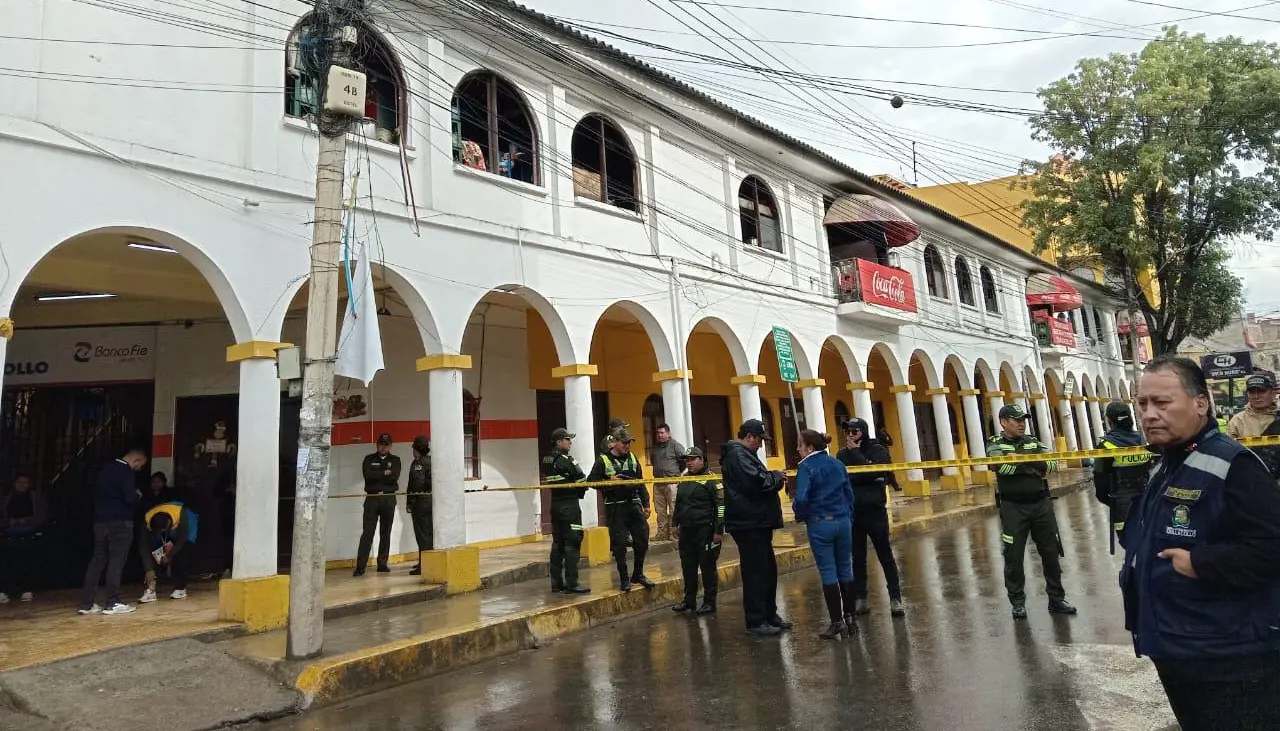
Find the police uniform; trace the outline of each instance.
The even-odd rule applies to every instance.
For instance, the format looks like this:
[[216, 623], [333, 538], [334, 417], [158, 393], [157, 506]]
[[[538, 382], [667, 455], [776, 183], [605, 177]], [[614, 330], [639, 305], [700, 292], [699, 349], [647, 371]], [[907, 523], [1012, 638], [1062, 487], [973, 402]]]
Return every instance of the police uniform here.
[[[418, 435], [414, 440], [412, 447], [418, 455], [411, 463], [407, 484], [407, 508], [411, 518], [416, 541], [420, 552], [433, 550], [433, 516], [431, 462], [429, 441], [425, 435]], [[421, 563], [411, 573], [418, 576], [421, 572]]]
[[[649, 529], [645, 513], [649, 505], [648, 489], [642, 484], [603, 488], [607, 522], [609, 528], [611, 549], [616, 561], [622, 591], [629, 591], [633, 582], [649, 588], [654, 585], [643, 573], [644, 560], [648, 549]], [[616, 476], [626, 479], [637, 479], [643, 477], [638, 458], [633, 454], [618, 455], [614, 453], [612, 448], [600, 454], [588, 478], [589, 482], [612, 480]], [[610, 435], [614, 444], [634, 441], [625, 429], [619, 429]], [[630, 538], [634, 555], [634, 570], [627, 572], [626, 555], [628, 538]]]
[[[724, 535], [724, 490], [719, 481], [708, 475], [703, 451], [697, 448], [689, 448], [685, 454], [686, 459], [698, 458], [703, 460], [700, 471], [687, 476], [707, 475], [709, 479], [678, 483], [671, 525], [679, 531], [678, 547], [683, 577], [684, 601], [672, 609], [677, 612], [689, 611], [697, 607], [697, 614], [715, 613], [718, 579], [716, 564], [722, 544], [715, 539]], [[699, 570], [702, 577], [703, 603], [700, 607], [696, 604]]]
[[[1137, 500], [1146, 484], [1153, 455], [1148, 452], [1144, 454], [1094, 459], [1093, 474], [1096, 498], [1109, 507], [1113, 538], [1122, 531], [1131, 505]], [[1105, 416], [1112, 427], [1098, 443], [1096, 449], [1115, 450], [1142, 446], [1147, 443], [1140, 433], [1134, 428], [1132, 416], [1127, 405], [1120, 402], [1111, 402], [1106, 408]], [[1114, 555], [1114, 543], [1111, 550]]]
[[[578, 572], [583, 531], [580, 501], [587, 493], [587, 488], [565, 488], [559, 486], [582, 482], [586, 476], [576, 461], [568, 452], [557, 447], [543, 459], [546, 470], [545, 484], [558, 487], [550, 492], [550, 509], [552, 540], [549, 563], [552, 591], [577, 594], [588, 593], [589, 589], [580, 586]], [[552, 432], [552, 439], [557, 443], [563, 439], [572, 439], [576, 436], [561, 427]]]
[[[376, 452], [363, 458], [362, 470], [367, 496], [363, 505], [362, 532], [358, 546], [357, 558], [354, 576], [364, 575], [368, 561], [375, 529], [379, 532], [379, 545], [377, 557], [377, 570], [381, 573], [389, 572], [388, 564], [390, 549], [392, 527], [396, 510], [396, 494], [401, 470], [401, 459], [392, 453], [383, 454]], [[379, 436], [377, 441], [378, 445], [391, 445], [391, 435], [384, 433]]]
[[[997, 468], [997, 501], [1002, 530], [1005, 586], [1013, 609], [1013, 616], [1018, 619], [1026, 618], [1024, 561], [1027, 536], [1034, 541], [1041, 558], [1051, 613], [1075, 614], [1076, 609], [1065, 601], [1065, 591], [1061, 581], [1060, 538], [1045, 474], [1058, 468], [1055, 461], [1005, 463]], [[987, 455], [994, 457], [1049, 452], [1048, 448], [1032, 436], [1011, 437], [1003, 432], [987, 441]], [[1025, 420], [1030, 417], [1019, 404], [1003, 406], [999, 413], [1000, 420]]]

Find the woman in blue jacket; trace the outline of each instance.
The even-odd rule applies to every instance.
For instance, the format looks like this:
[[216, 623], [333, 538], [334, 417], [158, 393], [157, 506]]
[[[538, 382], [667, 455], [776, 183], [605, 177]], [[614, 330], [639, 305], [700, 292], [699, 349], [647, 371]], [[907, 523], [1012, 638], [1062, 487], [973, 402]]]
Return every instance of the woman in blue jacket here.
[[830, 614], [830, 627], [819, 635], [824, 639], [833, 639], [858, 632], [853, 617], [853, 583], [851, 523], [853, 507], [853, 496], [845, 465], [825, 451], [832, 437], [813, 430], [804, 430], [800, 436], [798, 448], [801, 459], [797, 469], [797, 487], [793, 502], [796, 519], [806, 524], [811, 549], [821, 578], [824, 597]]

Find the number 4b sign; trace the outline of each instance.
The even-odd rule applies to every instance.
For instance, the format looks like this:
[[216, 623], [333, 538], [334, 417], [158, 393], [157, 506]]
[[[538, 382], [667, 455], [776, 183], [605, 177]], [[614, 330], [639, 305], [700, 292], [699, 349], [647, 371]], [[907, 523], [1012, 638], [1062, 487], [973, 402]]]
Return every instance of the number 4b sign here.
[[367, 76], [361, 72], [333, 65], [329, 71], [323, 110], [332, 113], [363, 118], [365, 112]]
[[790, 334], [786, 329], [779, 326], [773, 326], [773, 336], [781, 380], [785, 382], [798, 383], [798, 371], [795, 363]]

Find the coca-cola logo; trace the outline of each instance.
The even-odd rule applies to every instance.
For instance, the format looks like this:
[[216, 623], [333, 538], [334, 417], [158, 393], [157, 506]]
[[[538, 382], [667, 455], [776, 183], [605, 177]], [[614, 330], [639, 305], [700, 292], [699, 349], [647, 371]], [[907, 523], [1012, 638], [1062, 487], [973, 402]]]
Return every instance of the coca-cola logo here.
[[897, 275], [890, 277], [882, 277], [879, 271], [872, 271], [872, 289], [875, 294], [902, 304], [906, 304], [906, 282], [904, 277]]

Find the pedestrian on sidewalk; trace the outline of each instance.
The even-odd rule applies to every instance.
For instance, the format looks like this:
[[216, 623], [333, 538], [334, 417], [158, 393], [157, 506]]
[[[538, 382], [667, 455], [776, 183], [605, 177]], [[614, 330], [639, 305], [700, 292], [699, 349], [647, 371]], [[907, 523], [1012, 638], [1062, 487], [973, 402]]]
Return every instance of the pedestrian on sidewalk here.
[[410, 571], [410, 575], [421, 575], [421, 552], [433, 550], [433, 513], [431, 463], [429, 439], [424, 435], [417, 435], [412, 444], [412, 453], [413, 457], [407, 482], [407, 492], [406, 507], [411, 519], [420, 558], [418, 564]]
[[[700, 615], [715, 613], [718, 585], [717, 562], [723, 541], [725, 512], [723, 486], [707, 472], [705, 455], [701, 449], [691, 447], [685, 452], [686, 476], [698, 476], [707, 475], [709, 479], [683, 482], [678, 485], [672, 520], [672, 530], [677, 540], [683, 576], [684, 600], [672, 608], [677, 614], [695, 610]], [[703, 599], [701, 606], [697, 604], [698, 579], [699, 569], [702, 577]]]
[[587, 488], [567, 486], [585, 481], [586, 476], [570, 452], [575, 435], [564, 428], [557, 428], [551, 433], [555, 448], [543, 460], [547, 466], [545, 483], [558, 488], [551, 490], [550, 503], [552, 538], [549, 561], [549, 569], [552, 591], [573, 595], [589, 594], [590, 589], [579, 584], [580, 547], [583, 539], [582, 515], [580, 501], [587, 495]]
[[398, 490], [398, 482], [401, 472], [401, 459], [390, 452], [392, 441], [390, 433], [383, 433], [378, 437], [376, 451], [363, 459], [362, 468], [366, 495], [363, 508], [363, 524], [353, 576], [359, 577], [365, 574], [375, 530], [379, 531], [379, 544], [377, 558], [377, 573], [390, 573], [389, 558], [392, 528], [397, 505], [395, 494]]
[[721, 454], [722, 476], [725, 494], [725, 528], [732, 536], [739, 550], [745, 620], [748, 633], [758, 636], [772, 636], [791, 628], [792, 624], [781, 618], [777, 611], [777, 566], [772, 544], [773, 532], [783, 526], [779, 492], [784, 488], [785, 478], [782, 472], [768, 470], [757, 455], [768, 436], [763, 421], [749, 418], [739, 428], [736, 439], [723, 445]]
[[[121, 576], [133, 540], [134, 526], [134, 508], [139, 498], [135, 476], [147, 463], [148, 459], [141, 449], [134, 448], [103, 467], [98, 476], [95, 492], [94, 553], [85, 575], [79, 615], [99, 613], [110, 615], [126, 614], [135, 611], [135, 607], [119, 602]], [[104, 570], [106, 585], [105, 603], [99, 606], [95, 601]]]
[[853, 581], [852, 548], [852, 521], [855, 515], [852, 488], [845, 465], [826, 451], [832, 437], [807, 428], [801, 432], [798, 445], [799, 461], [793, 507], [797, 521], [805, 522], [812, 553], [820, 576], [824, 598], [829, 612], [830, 626], [818, 636], [824, 639], [835, 639], [858, 632], [853, 615], [855, 601]]
[[170, 598], [176, 600], [187, 599], [189, 568], [192, 551], [186, 550], [190, 544], [195, 544], [198, 536], [198, 515], [179, 500], [157, 504], [146, 513], [138, 538], [144, 573], [145, 590], [138, 603], [151, 603], [157, 601], [157, 570], [161, 567], [167, 568], [174, 588]]
[[[1109, 508], [1111, 524], [1111, 552], [1114, 556], [1115, 537], [1123, 533], [1127, 516], [1133, 503], [1140, 497], [1149, 476], [1152, 455], [1149, 451], [1139, 455], [1100, 458], [1093, 461], [1093, 480], [1097, 499]], [[1147, 443], [1135, 427], [1134, 420], [1128, 404], [1118, 401], [1108, 403], [1104, 415], [1110, 428], [1097, 445], [1096, 449], [1115, 450], [1143, 446]]]
[[1275, 420], [1277, 413], [1275, 402], [1275, 383], [1273, 377], [1266, 373], [1255, 373], [1246, 379], [1247, 406], [1228, 420], [1227, 435], [1234, 439], [1240, 439], [1261, 436], [1264, 432]]
[[[1002, 530], [1005, 583], [1014, 619], [1026, 619], [1026, 606], [1024, 563], [1026, 542], [1029, 536], [1034, 542], [1041, 559], [1048, 597], [1048, 610], [1052, 613], [1074, 615], [1078, 610], [1066, 600], [1061, 578], [1061, 542], [1046, 475], [1058, 467], [1054, 460], [1003, 464], [998, 467], [996, 497]], [[987, 445], [987, 454], [993, 457], [1049, 452], [1049, 448], [1025, 433], [1029, 414], [1018, 404], [1010, 404], [1001, 408], [997, 415], [1003, 432], [991, 438]]]
[[[655, 478], [679, 476], [683, 469], [682, 462], [685, 456], [686, 450], [680, 443], [672, 438], [669, 425], [664, 423], [656, 428], [656, 445], [650, 450], [650, 464]], [[676, 485], [672, 483], [655, 483], [654, 488], [653, 503], [657, 524], [656, 541], [668, 541], [672, 539], [671, 528], [676, 489]]]
[[[878, 472], [861, 472], [848, 475], [854, 498], [852, 529], [852, 556], [854, 576], [854, 590], [853, 615], [864, 615], [869, 613], [867, 578], [867, 543], [869, 539], [874, 549], [887, 585], [892, 617], [905, 617], [899, 574], [890, 540], [890, 528], [887, 507], [887, 487], [894, 482], [890, 471]], [[859, 418], [850, 418], [843, 425], [845, 445], [835, 456], [843, 465], [856, 466], [875, 464], [890, 464], [892, 460], [888, 449], [881, 443], [868, 435], [867, 422]]]
[[42, 562], [41, 547], [48, 516], [47, 503], [43, 495], [32, 489], [30, 477], [24, 473], [19, 473], [14, 479], [12, 492], [0, 499], [0, 542], [4, 551], [0, 556], [0, 604], [8, 604], [11, 595], [18, 598], [23, 602], [31, 602], [34, 598], [32, 590]]
[[[611, 548], [619, 574], [621, 592], [629, 592], [633, 583], [637, 583], [648, 589], [654, 587], [654, 583], [646, 577], [643, 571], [649, 540], [648, 518], [651, 512], [648, 492], [643, 484], [629, 484], [624, 486], [603, 488]], [[588, 478], [589, 482], [612, 480], [635, 480], [643, 477], [639, 462], [631, 450], [634, 439], [626, 428], [620, 427], [606, 439], [611, 444], [608, 450], [600, 454]], [[628, 573], [626, 558], [628, 537], [631, 541], [634, 559], [634, 569]]]
[[1136, 654], [1151, 658], [1183, 731], [1280, 729], [1280, 639], [1275, 628], [1280, 611], [1280, 491], [1255, 454], [1216, 428], [1211, 416], [1211, 398], [1203, 372], [1191, 359], [1162, 356], [1147, 364], [1138, 386], [1138, 411], [1146, 436], [1160, 460], [1138, 502], [1133, 505], [1122, 535], [1126, 556], [1120, 576], [1127, 629], [1132, 633]]

